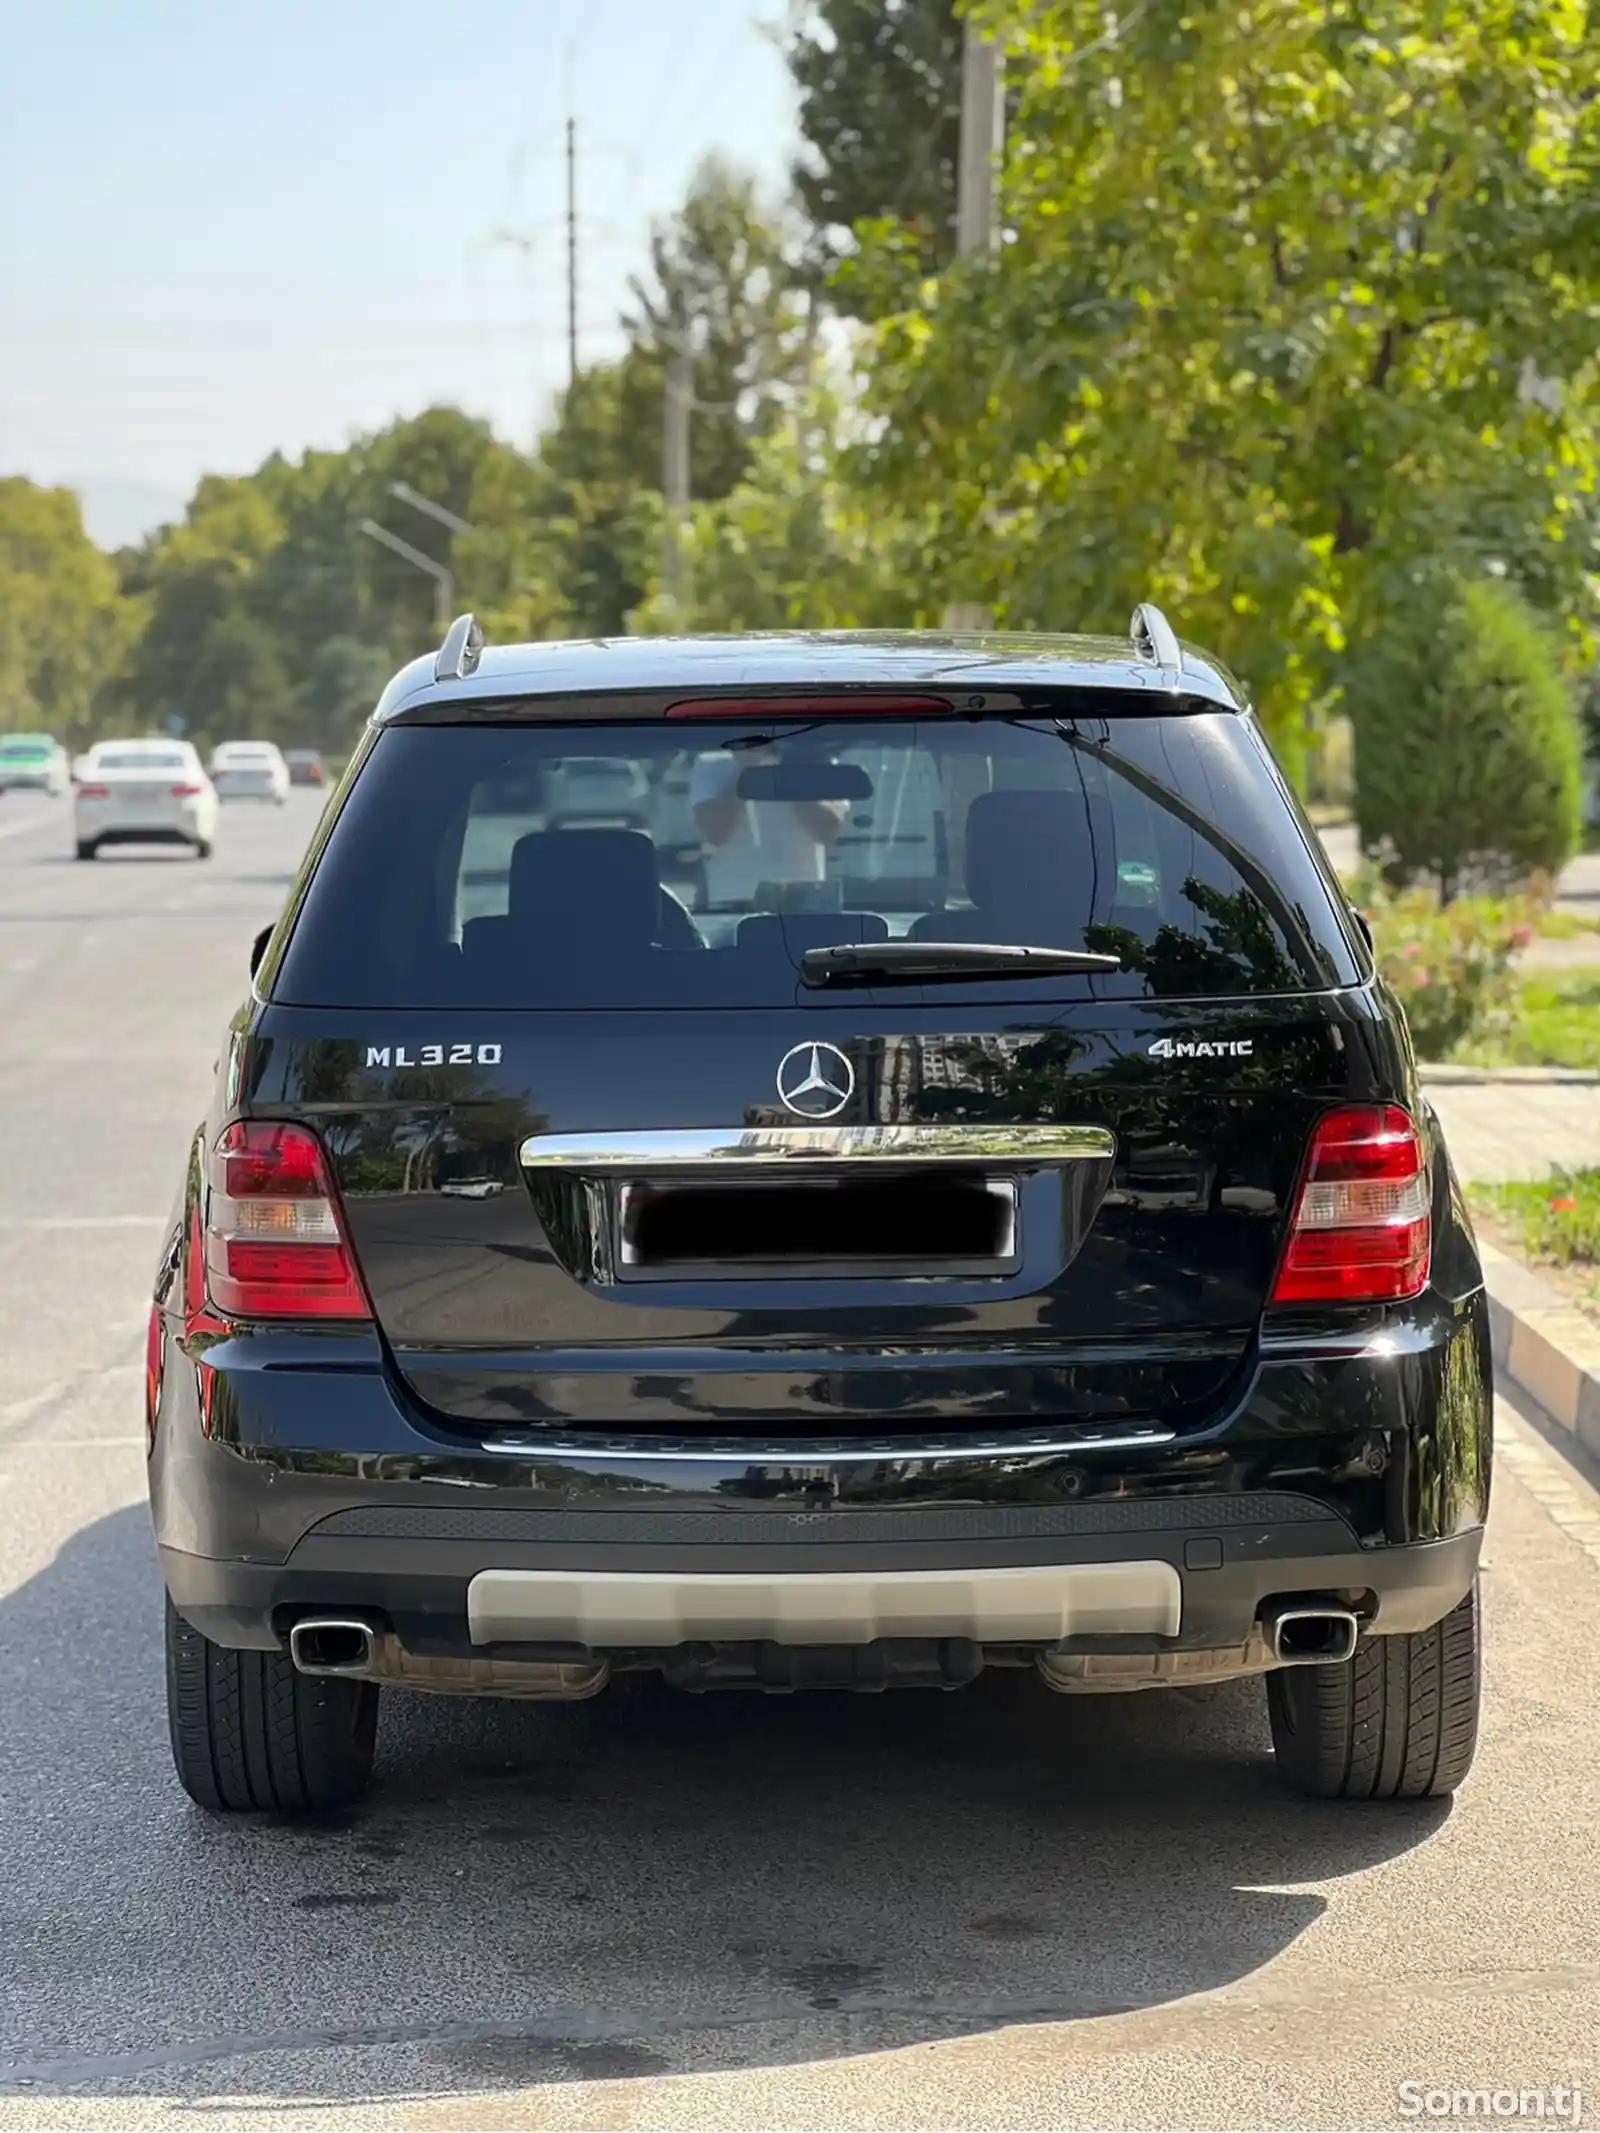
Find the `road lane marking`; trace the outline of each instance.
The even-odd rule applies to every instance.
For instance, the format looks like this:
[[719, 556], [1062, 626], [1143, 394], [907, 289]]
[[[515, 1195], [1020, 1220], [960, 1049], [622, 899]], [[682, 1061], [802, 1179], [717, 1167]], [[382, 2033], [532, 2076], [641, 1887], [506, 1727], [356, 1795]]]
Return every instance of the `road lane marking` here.
[[[57, 1381], [34, 1393], [0, 1407], [0, 1425], [24, 1420], [54, 1402], [74, 1397], [84, 1385], [100, 1379], [126, 1375], [133, 1376], [142, 1373], [143, 1364], [137, 1361], [96, 1366], [79, 1373], [71, 1380]], [[141, 1318], [139, 1324], [141, 1329], [145, 1321]]]
[[50, 1231], [70, 1231], [130, 1227], [146, 1227], [163, 1224], [168, 1218], [163, 1215], [137, 1214], [87, 1216], [20, 1217], [5, 1219], [0, 1225], [7, 1229], [28, 1229]]
[[0, 1445], [0, 1458], [15, 1453], [31, 1452], [54, 1454], [73, 1451], [136, 1447], [142, 1450], [147, 1448], [146, 1439], [138, 1434], [106, 1437], [48, 1439], [21, 1441]]
[[146, 1447], [144, 1438], [33, 1438], [19, 1444], [0, 1444], [0, 1460], [12, 1453], [66, 1453], [107, 1453], [137, 1444], [142, 1454]]
[[61, 818], [58, 816], [42, 813], [23, 821], [0, 825], [0, 841], [13, 839], [45, 827], [59, 827]]

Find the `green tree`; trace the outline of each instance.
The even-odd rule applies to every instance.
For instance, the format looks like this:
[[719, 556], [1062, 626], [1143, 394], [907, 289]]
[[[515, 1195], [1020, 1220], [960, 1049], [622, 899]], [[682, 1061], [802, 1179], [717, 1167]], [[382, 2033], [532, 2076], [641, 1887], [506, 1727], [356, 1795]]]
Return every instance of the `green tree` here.
[[1575, 711], [1550, 637], [1521, 598], [1504, 583], [1482, 578], [1412, 604], [1353, 664], [1347, 694], [1356, 732], [1356, 809], [1364, 849], [1396, 887], [1426, 876], [1446, 903], [1466, 885], [1512, 886], [1537, 871], [1557, 872], [1577, 848], [1581, 826], [1581, 748]]
[[523, 466], [482, 421], [450, 408], [432, 408], [336, 451], [311, 451], [295, 462], [275, 454], [250, 476], [202, 480], [181, 524], [164, 530], [124, 560], [124, 585], [144, 615], [144, 628], [108, 715], [142, 726], [182, 717], [191, 732], [213, 738], [243, 731], [337, 747], [347, 742], [350, 705], [401, 662], [435, 642], [433, 581], [361, 533], [362, 519], [373, 519], [460, 575], [451, 532], [393, 494], [399, 482], [463, 517], [479, 489]]
[[68, 490], [43, 488], [22, 477], [0, 478], [0, 730], [50, 730], [66, 743], [81, 743], [92, 734], [95, 700], [120, 659], [136, 622], [135, 611], [121, 595], [115, 565], [86, 535], [77, 498]]
[[833, 396], [819, 391], [793, 419], [756, 446], [746, 479], [722, 500], [694, 506], [683, 542], [688, 601], [680, 612], [656, 594], [636, 613], [635, 627], [716, 631], [930, 626], [938, 614], [918, 597], [916, 544], [909, 529], [868, 506], [840, 479], [836, 439], [844, 417]]
[[394, 495], [394, 484], [402, 483], [458, 516], [467, 517], [475, 484], [486, 464], [514, 457], [483, 421], [450, 407], [434, 407], [357, 440], [343, 452], [311, 452], [295, 463], [274, 456], [252, 478], [282, 521], [283, 541], [263, 568], [251, 598], [254, 613], [271, 621], [292, 676], [302, 678], [317, 647], [338, 634], [385, 648], [394, 664], [431, 644], [437, 634], [432, 580], [360, 531], [361, 520], [369, 518], [452, 569], [454, 536], [443, 526]]
[[846, 256], [857, 225], [879, 224], [879, 245], [889, 240], [888, 224], [915, 272], [938, 272], [954, 253], [963, 33], [954, 0], [814, 0], [794, 20], [784, 51], [797, 88], [803, 151], [792, 173], [797, 201], [815, 230], [815, 250], [825, 265]]
[[[125, 585], [140, 602], [144, 624], [109, 711], [112, 724], [152, 730], [177, 719], [196, 739], [220, 739], [242, 730], [227, 723], [230, 705], [254, 717], [271, 714], [263, 735], [275, 737], [287, 707], [288, 685], [270, 642], [251, 613], [249, 598], [252, 581], [283, 544], [286, 531], [280, 514], [256, 477], [205, 477], [198, 486], [182, 523], [163, 530], [126, 560]], [[279, 702], [268, 698], [275, 667], [281, 694]]]
[[801, 386], [809, 359], [811, 320], [793, 284], [782, 233], [761, 210], [752, 180], [712, 159], [697, 170], [683, 207], [651, 230], [649, 271], [634, 280], [623, 324], [628, 343], [620, 359], [584, 369], [561, 399], [533, 463], [486, 463], [475, 486], [468, 515], [479, 532], [457, 546], [462, 582], [480, 588], [492, 621], [526, 635], [614, 635], [624, 633], [658, 572], [662, 534], [661, 489], [667, 372], [680, 355], [690, 364], [690, 492], [698, 502], [724, 499], [747, 477], [759, 444], [783, 421]]
[[289, 741], [295, 737], [293, 693], [270, 631], [242, 607], [236, 605], [219, 614], [194, 646], [186, 698], [191, 733], [214, 742], [241, 735]]
[[333, 636], [312, 654], [305, 676], [296, 694], [296, 739], [330, 753], [343, 754], [351, 748], [392, 673], [394, 662], [384, 649], [348, 636]]
[[630, 348], [623, 365], [622, 412], [629, 438], [642, 448], [633, 469], [659, 488], [665, 376], [674, 353], [688, 357], [693, 400], [690, 440], [691, 493], [712, 500], [728, 494], [746, 474], [755, 441], [772, 430], [808, 370], [812, 321], [796, 287], [782, 231], [761, 209], [753, 179], [710, 157], [698, 167], [682, 209], [651, 229], [649, 272], [631, 281], [631, 305], [622, 318]]
[[[1499, 560], [1546, 606], [1586, 619], [1594, 554], [1593, 319], [1600, 289], [1596, 228], [1600, 45], [1566, 0], [1242, 0], [1226, 9], [1160, 0], [1109, 15], [1099, 0], [988, 0], [973, 11], [1005, 39], [1018, 101], [1004, 176], [1006, 242], [997, 256], [961, 260], [879, 327], [866, 399], [880, 426], [856, 467], [862, 490], [908, 509], [940, 507], [927, 569], [945, 597], [981, 601], [1018, 626], [1123, 628], [1133, 599], [1154, 596], [1243, 673], [1280, 745], [1293, 742], [1333, 681], [1332, 654], [1394, 600], [1418, 560], [1447, 550], [1463, 569]], [[903, 285], [901, 254], [888, 243], [865, 249], [858, 275], [890, 299]], [[1549, 389], [1528, 390], [1532, 355]]]

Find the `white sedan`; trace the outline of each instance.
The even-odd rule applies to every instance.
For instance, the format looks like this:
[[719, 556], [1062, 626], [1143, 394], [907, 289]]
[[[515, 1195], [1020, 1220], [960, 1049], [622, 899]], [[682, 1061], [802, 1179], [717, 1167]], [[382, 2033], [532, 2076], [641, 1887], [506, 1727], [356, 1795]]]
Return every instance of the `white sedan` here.
[[217, 796], [192, 744], [181, 741], [152, 739], [101, 742], [88, 754], [73, 800], [76, 857], [92, 861], [103, 845], [138, 842], [179, 843], [191, 847], [201, 859], [211, 857], [218, 810]]
[[252, 742], [221, 743], [213, 752], [210, 768], [211, 778], [220, 799], [251, 798], [272, 801], [281, 806], [287, 801], [290, 785], [290, 774], [284, 757], [276, 744]]

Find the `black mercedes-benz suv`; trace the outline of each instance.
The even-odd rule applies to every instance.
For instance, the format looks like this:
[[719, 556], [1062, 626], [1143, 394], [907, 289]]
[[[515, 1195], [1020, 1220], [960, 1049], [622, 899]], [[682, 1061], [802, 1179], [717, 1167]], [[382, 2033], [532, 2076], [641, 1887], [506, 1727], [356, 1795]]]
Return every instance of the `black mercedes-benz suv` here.
[[[1485, 1297], [1471, 1229], [1393, 997], [1235, 682], [1146, 606], [1126, 639], [839, 635], [485, 647], [470, 617], [389, 685], [321, 824], [232, 1027], [161, 1260], [147, 1354], [150, 1492], [165, 1578], [171, 1737], [182, 1785], [210, 1809], [318, 1809], [355, 1796], [370, 1774], [380, 1687], [578, 1700], [639, 1669], [687, 1689], [962, 1686], [987, 1666], [1024, 1667], [1069, 1694], [1265, 1677], [1278, 1765], [1304, 1791], [1364, 1799], [1449, 1793], [1471, 1762], [1479, 1693], [1476, 1569], [1490, 1481], [1491, 1385]], [[551, 824], [570, 766], [620, 805]]]

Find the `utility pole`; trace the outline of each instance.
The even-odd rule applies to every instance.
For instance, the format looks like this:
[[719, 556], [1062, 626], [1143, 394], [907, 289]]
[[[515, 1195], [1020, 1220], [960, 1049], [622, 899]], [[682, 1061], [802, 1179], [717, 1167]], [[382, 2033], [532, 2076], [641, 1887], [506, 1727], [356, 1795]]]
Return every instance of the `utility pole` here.
[[997, 211], [997, 162], [1004, 143], [1005, 100], [1003, 55], [997, 43], [980, 35], [969, 18], [964, 25], [958, 176], [957, 251], [962, 254], [995, 249], [1000, 241]]
[[690, 415], [693, 398], [693, 360], [685, 348], [673, 347], [669, 355], [664, 382], [662, 482], [664, 517], [662, 592], [677, 618], [685, 605], [687, 592], [683, 535], [690, 498]]
[[[964, 25], [960, 130], [958, 160], [957, 249], [960, 255], [994, 251], [999, 243], [997, 168], [1004, 140], [1005, 97], [1003, 56], [996, 42], [982, 37], [969, 18]], [[993, 617], [985, 607], [973, 602], [953, 602], [945, 609], [944, 626], [951, 631], [979, 631], [992, 627]]]
[[571, 115], [566, 119], [565, 140], [566, 196], [567, 292], [567, 328], [569, 371], [569, 388], [575, 384], [578, 367], [578, 231], [576, 201], [576, 121]]

